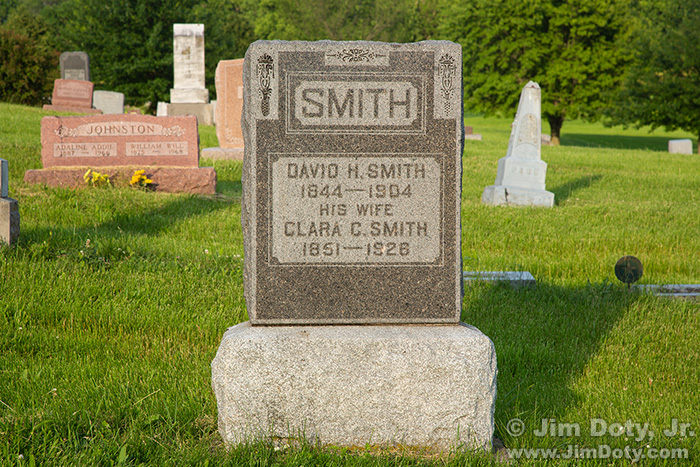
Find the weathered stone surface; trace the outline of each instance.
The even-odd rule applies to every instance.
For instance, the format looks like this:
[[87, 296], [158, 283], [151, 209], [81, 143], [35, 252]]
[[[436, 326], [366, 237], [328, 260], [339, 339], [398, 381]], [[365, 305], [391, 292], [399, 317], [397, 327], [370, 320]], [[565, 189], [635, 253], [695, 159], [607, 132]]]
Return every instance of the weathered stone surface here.
[[74, 52], [64, 52], [61, 54], [59, 59], [61, 79], [90, 81], [90, 72], [89, 57], [87, 53], [79, 51]]
[[216, 71], [216, 86], [217, 96], [216, 119], [217, 125], [216, 130], [220, 148], [244, 148], [244, 143], [241, 125], [243, 102], [243, 59], [219, 61]]
[[249, 47], [244, 64], [244, 105], [243, 126], [245, 145], [242, 212], [245, 258], [244, 284], [248, 314], [253, 324], [404, 323], [457, 323], [460, 317], [462, 284], [460, 222], [462, 133], [461, 46], [447, 41], [429, 41], [416, 44], [388, 44], [372, 42], [302, 42], [258, 41]]
[[496, 356], [493, 343], [477, 329], [467, 325], [417, 326], [303, 326], [254, 327], [247, 322], [232, 327], [226, 332], [212, 365], [212, 383], [219, 409], [219, 432], [226, 443], [233, 443], [260, 438], [305, 438], [314, 442], [344, 446], [389, 445], [419, 446], [442, 450], [461, 448], [490, 448], [493, 433], [496, 390]]
[[9, 196], [9, 165], [7, 160], [0, 159], [0, 198], [5, 198]]
[[476, 282], [483, 282], [496, 283], [505, 282], [509, 284], [514, 288], [525, 287], [533, 287], [536, 285], [536, 281], [533, 275], [527, 271], [465, 271], [463, 276], [465, 283]]
[[154, 164], [162, 166], [198, 167], [199, 153], [199, 142], [196, 118], [190, 116], [178, 117], [156, 117], [144, 115], [123, 114], [79, 117], [60, 117], [52, 116], [44, 117], [41, 122], [42, 162], [44, 168], [74, 166], [101, 167], [105, 166], [136, 165], [150, 166]]
[[205, 86], [205, 56], [204, 33], [204, 24], [186, 24], [174, 23], [173, 27], [174, 59], [174, 87], [171, 91], [171, 103], [207, 103], [209, 98], [208, 91]]
[[668, 153], [689, 154], [693, 154], [692, 141], [689, 139], [680, 139], [678, 140], [669, 140], [668, 145]]
[[124, 94], [119, 92], [105, 91], [93, 91], [93, 107], [102, 111], [103, 114], [124, 114]]
[[191, 115], [196, 117], [199, 125], [213, 125], [213, 105], [206, 103], [178, 103], [174, 104], [170, 103], [158, 103], [157, 114], [159, 116], [178, 116]]
[[58, 79], [54, 81], [54, 86], [52, 98], [52, 106], [62, 106], [83, 109], [92, 109], [93, 90], [94, 86], [91, 82], [87, 81], [64, 79]]
[[0, 245], [11, 245], [15, 244], [19, 236], [20, 230], [20, 216], [19, 212], [18, 201], [12, 198], [4, 197], [0, 199]]
[[244, 157], [244, 152], [242, 148], [238, 149], [232, 148], [234, 149], [228, 148], [212, 147], [202, 149], [201, 153], [201, 157], [211, 160], [238, 160], [242, 161]]
[[[206, 195], [214, 195], [216, 191], [217, 174], [213, 167], [162, 167], [142, 165], [138, 166], [98, 167], [98, 172], [109, 176], [112, 184], [124, 186], [129, 184], [131, 177], [136, 170], [146, 170], [145, 175], [154, 182], [150, 188], [158, 192], [183, 193], [190, 193]], [[62, 168], [35, 170], [26, 170], [24, 177], [24, 182], [34, 184], [41, 184], [54, 187], [73, 188], [87, 187], [83, 177], [88, 167], [74, 168]]]
[[512, 128], [507, 154], [499, 160], [496, 180], [494, 185], [486, 187], [482, 196], [482, 203], [496, 205], [540, 206], [550, 207], [554, 205], [554, 194], [545, 190], [545, 180], [547, 164], [541, 160], [541, 92], [538, 84], [531, 81], [523, 88], [516, 116]]

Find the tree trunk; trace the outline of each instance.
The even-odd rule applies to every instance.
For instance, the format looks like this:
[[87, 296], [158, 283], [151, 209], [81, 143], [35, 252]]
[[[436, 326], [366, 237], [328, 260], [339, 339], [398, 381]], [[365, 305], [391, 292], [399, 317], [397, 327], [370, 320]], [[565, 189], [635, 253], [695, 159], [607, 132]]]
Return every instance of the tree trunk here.
[[563, 116], [547, 116], [551, 131], [551, 145], [557, 146], [560, 145], [560, 141], [561, 129], [564, 120]]

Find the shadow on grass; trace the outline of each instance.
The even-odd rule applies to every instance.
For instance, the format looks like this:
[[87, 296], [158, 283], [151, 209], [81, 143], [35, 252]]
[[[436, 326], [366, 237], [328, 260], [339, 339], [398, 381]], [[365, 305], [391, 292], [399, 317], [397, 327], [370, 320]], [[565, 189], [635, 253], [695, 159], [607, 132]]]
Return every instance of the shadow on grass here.
[[666, 136], [634, 136], [612, 135], [589, 134], [563, 133], [561, 139], [561, 146], [574, 146], [600, 148], [635, 149], [668, 152], [668, 141], [673, 138]]
[[496, 435], [508, 445], [509, 437], [505, 427], [509, 419], [518, 418], [532, 422], [549, 417], [557, 418], [566, 412], [567, 407], [577, 404], [577, 396], [569, 389], [571, 382], [581, 375], [590, 359], [597, 353], [606, 335], [618, 322], [638, 295], [630, 294], [617, 284], [605, 283], [576, 288], [559, 287], [540, 283], [534, 288], [513, 289], [507, 284], [492, 285], [478, 284], [466, 287], [462, 321], [475, 326], [492, 339], [496, 348], [498, 364], [498, 398], [496, 406]]
[[[23, 228], [17, 246], [43, 251], [43, 256], [51, 257], [62, 254], [68, 250], [80, 250], [87, 238], [92, 239], [92, 244], [102, 243], [110, 246], [106, 249], [117, 249], [117, 245], [124, 247], [123, 243], [128, 243], [128, 238], [139, 237], [154, 237], [172, 228], [183, 220], [209, 215], [218, 211], [229, 208], [238, 203], [224, 199], [193, 196], [175, 197], [151, 206], [139, 209], [122, 209], [103, 222], [89, 223], [90, 218], [88, 213], [79, 225], [72, 227], [55, 225]], [[117, 202], [121, 204], [130, 200], [113, 198], [102, 202], [99, 209], [112, 210]], [[57, 189], [55, 195], [60, 198], [65, 192], [67, 196], [71, 196], [70, 190]]]
[[569, 199], [573, 193], [579, 190], [591, 187], [594, 182], [596, 182], [603, 177], [599, 175], [588, 175], [590, 176], [581, 177], [577, 179], [554, 188], [549, 189], [555, 194], [555, 204], [559, 204]]

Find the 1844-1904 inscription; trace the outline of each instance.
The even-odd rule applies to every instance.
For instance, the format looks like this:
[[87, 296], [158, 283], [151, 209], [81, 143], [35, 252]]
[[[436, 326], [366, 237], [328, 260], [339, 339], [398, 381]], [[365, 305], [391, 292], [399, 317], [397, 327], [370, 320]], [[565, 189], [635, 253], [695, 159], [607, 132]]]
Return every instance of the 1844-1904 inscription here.
[[245, 291], [249, 317], [253, 324], [396, 323], [457, 323], [461, 312], [460, 212], [462, 135], [461, 76], [461, 48], [452, 42], [438, 41], [415, 44], [388, 44], [368, 42], [258, 42], [249, 47], [244, 67], [244, 106], [243, 125], [245, 144], [243, 219], [245, 242]]

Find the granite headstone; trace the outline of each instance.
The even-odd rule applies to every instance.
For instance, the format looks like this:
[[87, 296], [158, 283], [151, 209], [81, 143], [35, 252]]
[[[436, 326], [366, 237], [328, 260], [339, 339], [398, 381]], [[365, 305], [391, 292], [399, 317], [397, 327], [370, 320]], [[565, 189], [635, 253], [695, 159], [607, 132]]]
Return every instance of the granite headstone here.
[[477, 329], [460, 323], [462, 284], [460, 219], [463, 131], [460, 45], [445, 41], [429, 41], [416, 44], [390, 44], [374, 42], [303, 42], [257, 41], [247, 49], [243, 70], [243, 132], [245, 143], [243, 173], [244, 291], [250, 320], [227, 330], [212, 364], [212, 385], [217, 398], [220, 434], [227, 444], [263, 437], [278, 439], [303, 437], [315, 443], [354, 446], [401, 444], [443, 450], [465, 447], [490, 448], [496, 389], [496, 358], [493, 343]]
[[29, 183], [42, 183], [61, 186], [76, 186], [82, 184], [82, 176], [85, 170], [75, 168], [109, 168], [106, 173], [119, 173], [128, 179], [134, 168], [147, 169], [149, 178], [155, 181], [154, 187], [162, 191], [183, 191], [206, 194], [215, 194], [216, 174], [212, 167], [199, 167], [199, 141], [196, 117], [191, 116], [175, 117], [156, 117], [144, 115], [124, 114], [75, 117], [44, 117], [41, 122], [42, 162], [43, 170], [28, 170], [25, 174], [25, 181]]
[[220, 148], [244, 148], [241, 121], [243, 103], [243, 59], [219, 61], [216, 71], [217, 109], [216, 121], [217, 125], [217, 135]]
[[554, 204], [554, 194], [545, 190], [545, 180], [547, 164], [541, 160], [541, 91], [538, 84], [530, 81], [522, 90], [516, 116], [512, 126], [509, 144], [506, 156], [498, 161], [497, 177], [494, 185], [486, 187], [482, 196], [482, 203], [496, 205], [538, 206], [550, 207]]
[[462, 135], [461, 74], [461, 49], [453, 43], [439, 42], [399, 46], [380, 43], [346, 43], [258, 42], [248, 50], [244, 72], [244, 107], [243, 126], [245, 141], [243, 220], [245, 243], [245, 292], [249, 318], [253, 324], [407, 323], [458, 323], [461, 309], [461, 271], [460, 212]]
[[103, 114], [124, 114], [124, 94], [119, 92], [107, 91], [98, 91], [93, 91], [93, 107], [102, 111]]
[[683, 154], [692, 154], [693, 152], [692, 140], [688, 139], [677, 139], [675, 140], [669, 140], [668, 145], [668, 152], [674, 154], [672, 153]]
[[93, 100], [93, 90], [94, 86], [92, 82], [80, 80], [56, 79], [54, 82], [54, 87], [52, 97], [52, 103], [44, 105], [43, 109], [48, 110], [72, 112], [91, 114], [98, 114], [102, 111], [93, 108], [92, 104]]
[[90, 81], [90, 70], [89, 57], [87, 53], [79, 51], [74, 52], [63, 52], [60, 56], [59, 60], [60, 68], [60, 73], [61, 79], [77, 80]]

